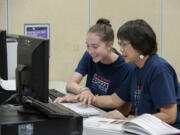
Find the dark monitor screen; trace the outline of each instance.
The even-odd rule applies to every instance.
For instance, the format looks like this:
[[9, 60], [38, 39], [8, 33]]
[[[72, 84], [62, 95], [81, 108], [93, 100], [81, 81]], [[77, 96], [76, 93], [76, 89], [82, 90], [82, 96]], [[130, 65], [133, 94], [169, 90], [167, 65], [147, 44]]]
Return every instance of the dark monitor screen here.
[[45, 39], [38, 38], [25, 36], [19, 36], [18, 41], [17, 61], [16, 78], [16, 84], [17, 90], [19, 97], [20, 102], [23, 102], [21, 97], [24, 96], [29, 96], [34, 98], [42, 102], [48, 103], [48, 98], [49, 92], [48, 94], [49, 80], [49, 40]]
[[6, 38], [6, 31], [4, 30], [0, 30], [0, 78], [4, 80], [7, 80], [8, 78], [8, 74], [7, 59], [7, 53]]

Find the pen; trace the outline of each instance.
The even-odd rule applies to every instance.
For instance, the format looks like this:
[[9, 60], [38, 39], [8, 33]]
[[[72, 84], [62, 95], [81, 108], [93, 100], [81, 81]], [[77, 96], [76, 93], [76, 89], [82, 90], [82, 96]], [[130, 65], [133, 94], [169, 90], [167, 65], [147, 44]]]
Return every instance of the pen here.
[[81, 115], [84, 117], [82, 118], [88, 118], [88, 115], [86, 114]]

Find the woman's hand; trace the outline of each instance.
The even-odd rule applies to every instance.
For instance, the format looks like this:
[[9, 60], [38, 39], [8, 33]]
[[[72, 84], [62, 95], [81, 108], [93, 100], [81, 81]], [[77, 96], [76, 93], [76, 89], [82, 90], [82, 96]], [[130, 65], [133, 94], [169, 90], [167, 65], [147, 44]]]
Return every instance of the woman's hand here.
[[76, 100], [81, 101], [79, 102], [83, 102], [83, 104], [87, 104], [89, 107], [92, 103], [93, 105], [95, 101], [95, 96], [93, 95], [89, 89], [88, 89], [86, 90], [85, 90], [78, 95], [76, 96]]
[[111, 111], [103, 115], [103, 117], [115, 119], [119, 119], [126, 120], [127, 119], [122, 113], [117, 110], [112, 110], [114, 111]]
[[73, 102], [71, 103], [75, 102], [78, 102], [78, 99], [77, 101], [76, 96], [66, 96], [62, 97], [59, 97], [54, 100], [54, 103], [69, 102]]

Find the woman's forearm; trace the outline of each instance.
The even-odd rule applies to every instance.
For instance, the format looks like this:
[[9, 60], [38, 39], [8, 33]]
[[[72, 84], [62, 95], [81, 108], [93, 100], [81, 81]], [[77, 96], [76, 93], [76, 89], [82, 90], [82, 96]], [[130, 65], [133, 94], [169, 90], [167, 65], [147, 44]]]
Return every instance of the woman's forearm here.
[[98, 96], [95, 98], [95, 102], [94, 105], [101, 108], [109, 108], [110, 109], [117, 108], [123, 105], [125, 102], [122, 100], [114, 93], [115, 94], [103, 96]]
[[66, 86], [66, 91], [69, 93], [71, 93], [76, 94], [74, 95], [80, 94], [80, 90], [81, 86], [79, 84], [71, 82], [69, 82]]
[[154, 114], [154, 116], [158, 117], [158, 118], [167, 123], [172, 124], [175, 122], [177, 115], [177, 104], [169, 104], [165, 106], [161, 108], [160, 107], [160, 112]]

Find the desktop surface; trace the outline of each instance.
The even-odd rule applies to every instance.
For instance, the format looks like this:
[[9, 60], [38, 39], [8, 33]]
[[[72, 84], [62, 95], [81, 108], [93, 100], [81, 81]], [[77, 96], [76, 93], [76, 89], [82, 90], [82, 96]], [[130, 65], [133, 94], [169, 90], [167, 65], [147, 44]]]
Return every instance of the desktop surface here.
[[[45, 120], [45, 117], [43, 115], [21, 115], [22, 114], [18, 113], [18, 110], [24, 108], [21, 106], [15, 106], [9, 107], [11, 106], [7, 107], [9, 106], [4, 106], [0, 107], [0, 125], [13, 124], [13, 123], [22, 124], [25, 122], [33, 122], [40, 121], [38, 122]], [[27, 116], [28, 116], [28, 120], [27, 117]]]
[[65, 118], [53, 119], [49, 118], [44, 115], [40, 114], [23, 114], [18, 112], [19, 109], [22, 109], [22, 106], [15, 106], [11, 107], [0, 107], [0, 130], [1, 128], [0, 134], [3, 135], [11, 135], [13, 132], [13, 135], [18, 135], [25, 131], [25, 132], [32, 133], [27, 135], [55, 135], [59, 134], [64, 135], [82, 135], [82, 118], [78, 117], [70, 118]]

